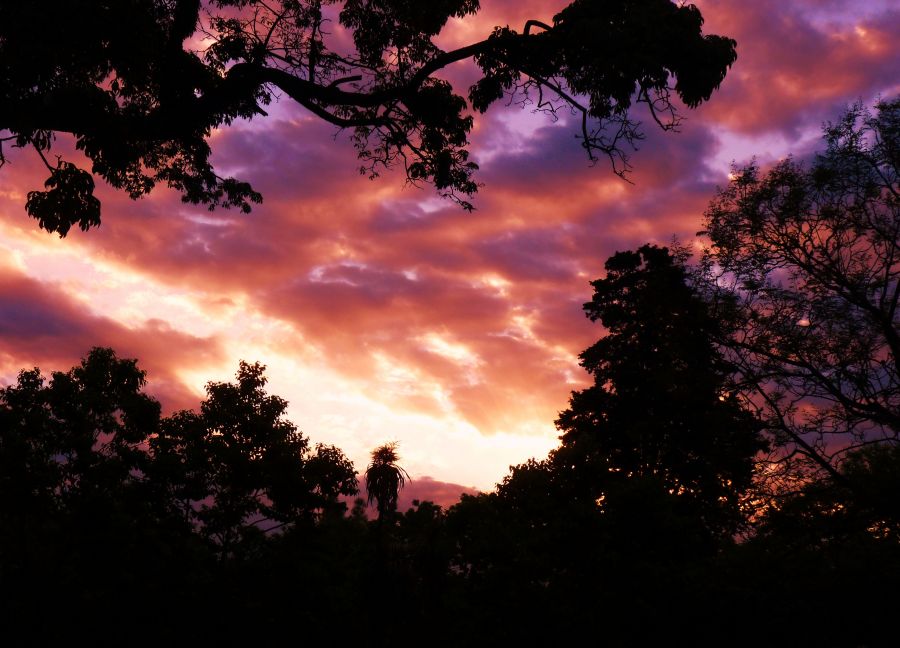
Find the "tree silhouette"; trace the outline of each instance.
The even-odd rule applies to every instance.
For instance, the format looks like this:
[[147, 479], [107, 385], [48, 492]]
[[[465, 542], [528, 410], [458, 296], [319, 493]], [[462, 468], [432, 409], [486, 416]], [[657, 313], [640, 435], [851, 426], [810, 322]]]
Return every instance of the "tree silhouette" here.
[[[569, 641], [600, 633], [613, 645], [653, 645], [666, 641], [705, 643], [705, 627], [684, 620], [718, 608], [711, 579], [715, 561], [734, 549], [735, 533], [746, 525], [742, 499], [752, 480], [755, 454], [764, 447], [757, 420], [730, 394], [730, 369], [714, 346], [718, 324], [687, 272], [684, 253], [646, 245], [636, 251], [617, 253], [606, 262], [606, 277], [593, 282], [594, 298], [583, 306], [589, 318], [600, 322], [605, 330], [599, 341], [581, 353], [581, 363], [590, 373], [594, 384], [571, 395], [570, 406], [557, 420], [562, 442], [547, 458], [515, 465], [494, 493], [464, 498], [446, 514], [452, 581], [470, 603], [457, 630], [460, 641], [474, 633], [501, 644]], [[534, 623], [535, 618], [565, 620], [557, 623]]]
[[138, 368], [135, 360], [119, 359], [111, 349], [94, 348], [78, 366], [67, 372], [54, 372], [48, 384], [37, 369], [20, 373], [16, 384], [0, 390], [0, 467], [0, 496], [4, 512], [53, 500], [52, 507], [72, 507], [93, 499], [119, 496], [141, 485], [140, 472], [145, 466], [145, 454], [142, 447], [156, 430], [160, 419], [160, 403], [141, 392], [146, 374]]
[[[374, 449], [367, 474], [370, 502], [377, 502], [380, 522], [366, 521], [360, 499], [349, 516], [339, 498], [355, 491], [355, 472], [337, 448], [310, 445], [284, 416], [286, 402], [266, 393], [263, 366], [242, 362], [233, 383], [209, 383], [201, 410], [160, 418], [158, 403], [143, 393], [144, 375], [134, 360], [119, 359], [110, 349], [95, 349], [76, 367], [45, 380], [36, 369], [0, 391], [0, 620], [7, 644], [53, 645], [115, 635], [139, 644], [224, 643], [258, 639], [260, 623], [280, 634], [308, 626], [303, 639], [315, 645], [333, 642], [335, 627], [353, 613], [355, 622], [340, 634], [352, 642], [387, 645], [428, 632], [433, 645], [458, 646], [475, 636], [498, 644], [570, 641], [596, 634], [612, 645], [672, 643], [756, 645], [758, 635], [734, 636], [734, 628], [752, 618], [785, 645], [892, 645], [900, 563], [900, 456], [895, 445], [881, 443], [850, 450], [837, 468], [844, 480], [812, 479], [755, 518], [755, 532], [735, 543], [735, 503], [746, 483], [753, 450], [760, 445], [756, 421], [726, 395], [728, 368], [712, 343], [721, 325], [686, 275], [682, 254], [648, 246], [613, 256], [586, 309], [607, 327], [602, 339], [581, 355], [596, 385], [573, 394], [572, 407], [561, 415], [563, 443], [545, 459], [514, 467], [495, 492], [465, 497], [447, 512], [426, 501], [397, 516], [397, 494], [407, 478], [392, 443]], [[837, 604], [843, 609], [832, 624], [797, 623]], [[154, 622], [134, 630], [135, 614], [150, 614]], [[403, 622], [392, 622], [398, 608], [404, 611]]]
[[[36, 644], [54, 644], [72, 636], [89, 637], [112, 631], [126, 637], [133, 612], [166, 597], [175, 608], [187, 604], [185, 582], [202, 569], [203, 560], [190, 541], [191, 528], [173, 515], [145, 474], [148, 467], [147, 442], [159, 427], [160, 404], [142, 392], [146, 376], [134, 360], [118, 358], [111, 349], [95, 348], [71, 371], [53, 373], [47, 382], [37, 369], [20, 373], [16, 383], [0, 390], [0, 582], [0, 619], [7, 641], [15, 643], [17, 630]], [[95, 613], [102, 600], [104, 615]]]
[[398, 444], [391, 442], [375, 448], [371, 453], [371, 461], [365, 472], [367, 499], [368, 503], [376, 502], [379, 520], [389, 520], [396, 511], [399, 493], [409, 476], [405, 470], [397, 464], [399, 456], [396, 450]]
[[[26, 209], [46, 229], [64, 236], [74, 224], [85, 230], [100, 223], [100, 210], [91, 173], [136, 199], [162, 183], [179, 191], [186, 202], [238, 207], [245, 211], [262, 198], [247, 183], [217, 175], [211, 164], [208, 139], [213, 129], [261, 115], [276, 95], [290, 98], [324, 121], [349, 131], [362, 163], [360, 171], [375, 176], [381, 168], [401, 164], [411, 182], [426, 182], [467, 209], [477, 185], [467, 147], [474, 111], [483, 112], [500, 98], [533, 105], [542, 112], [574, 112], [582, 145], [590, 159], [608, 155], [618, 173], [628, 170], [627, 148], [643, 136], [631, 111], [634, 102], [645, 103], [652, 120], [667, 130], [679, 123], [672, 94], [692, 108], [708, 99], [736, 58], [734, 40], [701, 34], [702, 17], [697, 7], [660, 0], [574, 0], [547, 24], [529, 19], [521, 31], [498, 26], [483, 39], [446, 51], [434, 42], [450, 18], [469, 19], [479, 11], [479, 0], [445, 0], [429, 3], [347, 0], [339, 4], [314, 0], [124, 0], [115, 3], [85, 0], [77, 2], [3, 3], [0, 7], [0, 165], [4, 161], [2, 144], [34, 147], [51, 172], [44, 190], [29, 192]], [[482, 75], [464, 98], [436, 74], [452, 63], [472, 58]], [[57, 133], [73, 134], [76, 147], [90, 160], [91, 174], [64, 160], [47, 161]]]
[[[766, 629], [784, 645], [887, 646], [893, 643], [896, 632], [889, 620], [898, 603], [897, 576], [900, 571], [900, 507], [897, 495], [900, 484], [900, 453], [895, 445], [876, 444], [850, 451], [838, 466], [842, 479], [812, 479], [794, 492], [780, 494], [777, 507], [771, 507], [759, 521], [755, 535], [742, 545], [721, 566], [726, 578], [738, 581], [741, 600], [764, 619]], [[839, 619], [827, 624], [797, 624], [798, 618], [807, 618], [836, 604], [846, 609]]]
[[157, 482], [164, 485], [181, 514], [193, 523], [223, 556], [252, 549], [266, 532], [287, 525], [313, 521], [317, 515], [336, 507], [344, 509], [337, 497], [357, 493], [357, 483], [353, 466], [336, 447], [318, 445], [313, 453], [306, 438], [284, 417], [287, 401], [264, 392], [266, 381], [263, 365], [242, 362], [236, 375], [237, 383], [208, 383], [207, 396], [199, 411], [181, 411], [162, 421], [159, 433], [149, 442], [153, 453], [152, 475]]
[[602, 499], [611, 484], [634, 478], [656, 483], [684, 504], [691, 503], [711, 534], [728, 539], [740, 523], [739, 498], [751, 482], [754, 455], [764, 447], [755, 418], [742, 408], [732, 392], [728, 367], [714, 345], [719, 325], [696, 290], [690, 284], [683, 258], [665, 249], [647, 245], [634, 252], [617, 253], [606, 262], [607, 277], [593, 282], [594, 297], [583, 306], [588, 317], [603, 324], [608, 333], [580, 355], [582, 366], [593, 376], [594, 385], [572, 394], [569, 409], [561, 413], [556, 425], [562, 433], [562, 445], [551, 458], [552, 465], [571, 474], [571, 479], [583, 481], [591, 497]]
[[[72, 371], [54, 372], [47, 382], [37, 370], [23, 371], [14, 385], [0, 389], [0, 596], [0, 620], [7, 643], [49, 645], [69, 640], [103, 637], [111, 633], [143, 643], [225, 640], [253, 635], [259, 628], [246, 620], [262, 610], [288, 609], [289, 602], [309, 604], [319, 617], [338, 616], [338, 610], [311, 603], [330, 585], [336, 599], [353, 601], [354, 561], [344, 561], [343, 551], [363, 543], [356, 524], [341, 524], [346, 507], [339, 498], [357, 493], [355, 468], [336, 447], [310, 444], [284, 416], [285, 400], [266, 394], [262, 365], [241, 363], [235, 383], [210, 383], [199, 412], [181, 412], [161, 419], [159, 403], [144, 393], [145, 375], [134, 360], [121, 359], [110, 349], [95, 348]], [[155, 621], [134, 637], [134, 615], [152, 610]], [[271, 627], [286, 626], [297, 614], [266, 618]], [[210, 615], [220, 615], [215, 628], [196, 620]], [[347, 575], [344, 583], [330, 583], [332, 569]], [[283, 573], [294, 573], [299, 580], [286, 585]]]
[[839, 469], [843, 457], [857, 447], [875, 442], [897, 444], [900, 436], [900, 218], [900, 98], [879, 103], [874, 114], [858, 103], [825, 129], [825, 149], [810, 165], [788, 158], [763, 175], [755, 164], [736, 172], [728, 187], [719, 193], [706, 212], [706, 225], [711, 243], [699, 281], [722, 321], [731, 321], [731, 330], [718, 341], [734, 367], [744, 402], [758, 410], [774, 443], [768, 472], [791, 491], [819, 472], [839, 481], [847, 479]]

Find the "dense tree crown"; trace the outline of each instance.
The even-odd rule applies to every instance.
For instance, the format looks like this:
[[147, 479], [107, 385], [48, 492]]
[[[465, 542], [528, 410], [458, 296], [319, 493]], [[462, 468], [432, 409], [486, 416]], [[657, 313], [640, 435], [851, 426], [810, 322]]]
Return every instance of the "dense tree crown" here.
[[751, 484], [753, 457], [763, 447], [754, 418], [740, 407], [731, 391], [728, 370], [713, 342], [719, 325], [689, 281], [683, 262], [664, 248], [645, 246], [634, 252], [618, 253], [606, 262], [607, 276], [592, 283], [595, 295], [584, 307], [588, 317], [604, 325], [607, 334], [581, 354], [581, 363], [594, 379], [593, 385], [572, 395], [569, 409], [561, 413], [556, 425], [564, 435], [557, 459], [560, 463], [585, 464], [579, 469], [594, 474], [601, 491], [604, 483], [619, 478], [656, 478], [672, 493], [699, 506], [713, 531], [734, 532], [727, 519], [738, 520], [738, 497]]
[[158, 432], [150, 441], [154, 472], [148, 476], [159, 480], [172, 494], [181, 514], [203, 531], [203, 535], [223, 551], [232, 551], [253, 536], [284, 525], [311, 519], [330, 508], [343, 507], [337, 496], [356, 494], [357, 488], [354, 466], [334, 447], [318, 445], [313, 453], [307, 440], [284, 415], [287, 404], [283, 399], [264, 393], [265, 379], [262, 365], [241, 363], [236, 383], [210, 383], [207, 387], [208, 398], [201, 405], [200, 411], [181, 411], [163, 421]]
[[[380, 168], [401, 163], [411, 182], [426, 182], [465, 207], [477, 187], [467, 145], [474, 116], [508, 94], [543, 111], [570, 110], [578, 117], [581, 143], [589, 157], [608, 156], [620, 174], [628, 169], [627, 147], [642, 135], [631, 113], [634, 102], [645, 103], [653, 120], [666, 129], [678, 124], [675, 98], [692, 108], [710, 97], [735, 59], [734, 40], [701, 34], [702, 16], [694, 5], [678, 5], [666, 0], [575, 0], [546, 24], [532, 19], [519, 30], [498, 26], [481, 40], [445, 52], [434, 42], [450, 18], [468, 19], [479, 11], [478, 0], [423, 2], [368, 0], [120, 0], [51, 0], [32, 2], [0, 1], [0, 165], [4, 161], [2, 145], [34, 148], [45, 160], [50, 174], [44, 189], [28, 193], [27, 210], [44, 229], [64, 235], [75, 224], [85, 230], [100, 223], [100, 203], [93, 195], [95, 175], [136, 199], [162, 183], [179, 191], [186, 202], [238, 207], [245, 211], [262, 198], [246, 182], [219, 176], [210, 164], [209, 135], [214, 128], [261, 115], [276, 95], [291, 98], [320, 118], [350, 132], [365, 173], [376, 175]], [[451, 63], [473, 58], [482, 75], [464, 97], [436, 74]], [[57, 133], [69, 133], [91, 164], [89, 171], [61, 159], [50, 162]]]

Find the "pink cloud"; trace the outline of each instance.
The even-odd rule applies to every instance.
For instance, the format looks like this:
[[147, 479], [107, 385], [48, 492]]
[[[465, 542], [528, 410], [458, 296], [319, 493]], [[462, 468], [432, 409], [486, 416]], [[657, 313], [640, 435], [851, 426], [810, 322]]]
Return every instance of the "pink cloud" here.
[[177, 376], [178, 371], [222, 360], [222, 351], [218, 340], [198, 337], [175, 330], [164, 322], [152, 319], [135, 328], [128, 328], [108, 318], [87, 313], [83, 305], [58, 288], [17, 273], [6, 265], [0, 274], [0, 372], [12, 378], [18, 370], [39, 366], [46, 375], [55, 370], [65, 371], [76, 364], [94, 346], [108, 346], [114, 348], [120, 357], [138, 358], [140, 367], [148, 372], [148, 391], [161, 400], [166, 411], [196, 407], [198, 398]]
[[[479, 493], [477, 489], [454, 483], [437, 480], [429, 476], [421, 476], [409, 480], [399, 494], [397, 511], [402, 513], [413, 507], [413, 501], [425, 502], [429, 501], [446, 509], [458, 502], [462, 494], [475, 495]], [[366, 509], [367, 516], [372, 519], [378, 516], [374, 504]], [[359, 495], [364, 498], [366, 497], [364, 478], [360, 477], [361, 490]], [[352, 501], [347, 503], [352, 506]]]
[[[162, 190], [136, 203], [101, 186], [105, 222], [98, 231], [71, 233], [65, 245], [117, 269], [199, 297], [203, 311], [215, 315], [221, 304], [243, 303], [252, 315], [286, 321], [299, 334], [281, 352], [299, 356], [306, 346], [315, 347], [327, 363], [370, 397], [397, 408], [444, 417], [447, 409], [485, 434], [515, 430], [539, 420], [547, 428], [585, 377], [575, 357], [601, 333], [580, 311], [608, 255], [652, 241], [666, 245], [675, 234], [687, 241], [700, 227], [702, 214], [717, 185], [725, 182], [721, 134], [736, 131], [752, 144], [773, 133], [790, 141], [838, 114], [844, 104], [896, 86], [898, 13], [885, 4], [860, 16], [844, 16], [843, 3], [710, 0], [702, 2], [707, 31], [737, 38], [739, 61], [708, 105], [689, 113], [680, 134], [663, 134], [648, 123], [629, 185], [613, 176], [605, 160], [592, 167], [577, 143], [574, 124], [553, 124], [512, 107], [496, 106], [478, 120], [472, 147], [483, 184], [473, 215], [435, 199], [434, 191], [407, 186], [397, 170], [374, 182], [358, 175], [355, 152], [345, 136], [294, 107], [278, 106], [277, 116], [221, 130], [211, 142], [220, 170], [251, 181], [266, 199], [251, 215], [183, 206], [174, 193]], [[174, 370], [221, 358], [226, 340], [203, 338], [152, 320], [132, 330], [99, 313], [93, 316], [61, 286], [53, 286], [5, 271], [0, 297], [8, 315], [2, 348], [4, 368], [49, 364], [48, 368], [67, 368], [93, 344], [109, 344], [142, 360], [156, 385], [169, 380], [172, 401], [192, 405]], [[37, 226], [23, 214], [24, 192], [39, 187], [46, 175], [35, 155], [22, 152], [1, 172], [0, 205], [6, 227], [26, 239]], [[495, 25], [521, 26], [527, 18], [551, 19], [565, 2], [493, 0], [473, 24], [451, 23], [443, 39], [450, 44], [481, 38]], [[409, 370], [409, 390], [386, 389], [385, 361]], [[463, 93], [473, 77], [472, 66], [463, 64], [445, 71]]]
[[742, 132], [753, 133], [776, 130], [791, 130], [832, 117], [848, 102], [860, 97], [869, 98], [880, 92], [897, 90], [896, 71], [900, 65], [900, 41], [896, 37], [900, 21], [900, 14], [895, 7], [880, 7], [875, 3], [871, 12], [856, 4], [851, 15], [840, 15], [841, 22], [829, 22], [828, 3], [785, 3], [769, 0], [753, 3], [734, 2], [730, 0], [712, 0], [702, 5], [708, 28], [726, 33], [738, 40], [738, 60], [715, 99], [702, 109], [702, 116]]
[[409, 481], [400, 494], [398, 501], [398, 511], [404, 511], [411, 507], [414, 500], [423, 501], [431, 501], [446, 509], [459, 501], [461, 494], [477, 495], [479, 491], [475, 488], [463, 486], [458, 484], [436, 480], [428, 476], [421, 476]]

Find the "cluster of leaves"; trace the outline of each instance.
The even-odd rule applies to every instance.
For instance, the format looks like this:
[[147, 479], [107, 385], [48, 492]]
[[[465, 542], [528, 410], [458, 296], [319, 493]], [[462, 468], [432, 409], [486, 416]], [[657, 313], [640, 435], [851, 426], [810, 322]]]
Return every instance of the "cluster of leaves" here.
[[[262, 198], [245, 183], [215, 175], [209, 161], [210, 149], [206, 141], [213, 128], [258, 113], [257, 101], [264, 98], [254, 90], [245, 95], [215, 92], [222, 80], [216, 71], [181, 44], [196, 31], [200, 1], [129, 1], [112, 3], [98, 2], [3, 3], [0, 8], [0, 128], [12, 134], [3, 138], [20, 146], [31, 144], [41, 152], [51, 149], [55, 133], [72, 133], [76, 147], [91, 161], [91, 172], [134, 198], [145, 195], [161, 182], [181, 192], [186, 202], [239, 207], [245, 211]], [[61, 161], [47, 182], [50, 191], [29, 193], [28, 211], [46, 230], [65, 235], [74, 223], [84, 229], [99, 224], [100, 208], [89, 173]]]
[[[701, 35], [702, 16], [694, 5], [676, 5], [664, 0], [591, 2], [580, 0], [572, 3], [554, 17], [552, 26], [529, 20], [524, 37], [508, 27], [496, 29], [489, 40], [494, 45], [477, 59], [485, 76], [470, 89], [470, 99], [476, 109], [483, 111], [510, 91], [536, 95], [537, 108], [555, 114], [561, 108], [571, 110], [581, 121], [581, 143], [592, 161], [597, 153], [608, 156], [618, 174], [629, 171], [628, 149], [643, 137], [639, 125], [628, 115], [634, 101], [645, 103], [657, 124], [669, 131], [677, 126], [678, 118], [670, 97], [673, 91], [686, 106], [695, 107], [710, 97], [736, 59], [735, 41], [726, 37]], [[537, 27], [542, 30], [530, 36], [530, 29]]]
[[[634, 99], [646, 103], [659, 124], [670, 129], [677, 122], [670, 91], [692, 108], [709, 97], [736, 58], [734, 40], [701, 34], [702, 19], [696, 7], [675, 5], [668, 0], [576, 0], [548, 25], [529, 21], [523, 33], [500, 27], [486, 38], [445, 52], [435, 41], [450, 18], [466, 19], [479, 11], [478, 0], [411, 1], [363, 0], [328, 1], [316, 0], [125, 0], [113, 3], [97, 0], [0, 3], [0, 166], [5, 160], [2, 145], [33, 146], [42, 154], [50, 149], [56, 133], [69, 133], [97, 176], [136, 199], [162, 183], [178, 191], [185, 202], [250, 210], [262, 197], [245, 182], [217, 175], [210, 161], [209, 137], [219, 126], [265, 114], [263, 107], [278, 96], [292, 99], [326, 122], [351, 130], [365, 174], [377, 175], [382, 168], [402, 163], [410, 183], [432, 183], [440, 193], [470, 210], [477, 166], [466, 147], [474, 121], [468, 105], [482, 112], [506, 94], [523, 103], [534, 101], [540, 111], [567, 107], [581, 118], [582, 143], [592, 160], [599, 151], [609, 156], [620, 174], [628, 169], [626, 146], [641, 138], [637, 121], [628, 114]], [[50, 170], [49, 191], [30, 194], [27, 211], [46, 229], [64, 235], [74, 223], [85, 229], [99, 223], [99, 202], [71, 161]], [[451, 63], [475, 58], [483, 73], [466, 100], [436, 74]], [[352, 36], [352, 43], [332, 31], [335, 22]]]
[[76, 222], [83, 231], [100, 224], [100, 201], [93, 195], [94, 183], [92, 176], [71, 163], [60, 160], [56, 169], [52, 170], [51, 175], [45, 182], [46, 191], [30, 191], [27, 198], [26, 210], [30, 216], [37, 220], [41, 228], [51, 232], [57, 232], [63, 238]]

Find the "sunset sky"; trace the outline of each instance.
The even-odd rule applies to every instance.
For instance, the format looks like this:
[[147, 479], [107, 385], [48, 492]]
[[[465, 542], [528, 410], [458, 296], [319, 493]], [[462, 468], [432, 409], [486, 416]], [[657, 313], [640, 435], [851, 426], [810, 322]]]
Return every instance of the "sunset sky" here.
[[[358, 174], [356, 154], [347, 137], [286, 101], [272, 108], [270, 116], [215, 132], [212, 142], [217, 170], [250, 181], [266, 198], [250, 215], [185, 206], [175, 193], [160, 189], [136, 203], [102, 185], [103, 225], [86, 233], [73, 230], [64, 240], [42, 231], [24, 212], [25, 193], [40, 187], [47, 173], [34, 151], [15, 151], [0, 173], [0, 386], [11, 383], [21, 368], [68, 369], [93, 346], [112, 346], [123, 357], [137, 357], [166, 412], [198, 406], [206, 380], [231, 380], [240, 359], [267, 364], [270, 391], [290, 401], [290, 417], [312, 440], [339, 445], [362, 471], [373, 446], [395, 440], [413, 482], [408, 494], [449, 503], [464, 487], [491, 489], [512, 464], [544, 454], [558, 442], [553, 423], [572, 391], [586, 384], [576, 356], [602, 332], [580, 310], [608, 255], [646, 243], [691, 242], [717, 186], [725, 185], [732, 161], [769, 163], [790, 153], [803, 158], [821, 145], [821, 125], [858, 98], [867, 103], [900, 93], [900, 7], [893, 1], [801, 0], [710, 0], [697, 3], [706, 19], [705, 31], [736, 38], [739, 59], [712, 101], [686, 116], [680, 134], [666, 134], [647, 125], [647, 138], [633, 158], [632, 185], [621, 181], [604, 162], [591, 167], [574, 137], [575, 126], [500, 103], [476, 121], [471, 150], [483, 184], [470, 214], [425, 188], [409, 186], [399, 171], [372, 181]], [[520, 28], [528, 17], [550, 22], [565, 0], [483, 0], [479, 17], [451, 23], [440, 39], [446, 45], [481, 39], [497, 24]], [[468, 84], [473, 72], [464, 62], [446, 71], [446, 78]]]

